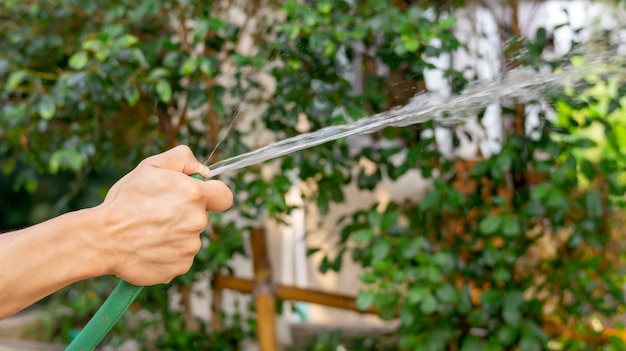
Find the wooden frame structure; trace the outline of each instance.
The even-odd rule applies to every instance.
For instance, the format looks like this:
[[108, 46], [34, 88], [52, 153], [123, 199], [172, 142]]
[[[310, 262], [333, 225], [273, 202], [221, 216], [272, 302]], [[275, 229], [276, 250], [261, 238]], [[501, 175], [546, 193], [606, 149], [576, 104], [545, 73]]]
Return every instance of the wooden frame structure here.
[[[267, 245], [266, 231], [261, 228], [256, 228], [250, 231], [250, 240], [254, 275], [254, 279], [245, 279], [229, 275], [217, 275], [213, 280], [213, 302], [212, 309], [214, 313], [219, 313], [221, 306], [221, 294], [224, 289], [232, 290], [247, 294], [252, 294], [258, 321], [258, 340], [260, 351], [278, 351], [278, 344], [276, 334], [276, 300], [301, 301], [342, 309], [374, 314], [378, 312], [374, 307], [361, 311], [356, 306], [356, 298], [352, 296], [330, 293], [312, 289], [304, 289], [292, 286], [275, 284], [273, 280]], [[213, 318], [212, 327], [218, 330], [222, 327], [219, 318]]]

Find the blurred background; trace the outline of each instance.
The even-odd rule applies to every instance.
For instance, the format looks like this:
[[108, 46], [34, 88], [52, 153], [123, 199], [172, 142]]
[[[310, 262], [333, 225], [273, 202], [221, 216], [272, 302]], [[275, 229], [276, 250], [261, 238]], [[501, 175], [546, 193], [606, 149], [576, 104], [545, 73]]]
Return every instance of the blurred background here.
[[[221, 176], [237, 196], [232, 210], [212, 215], [211, 225], [203, 234], [204, 246], [190, 272], [167, 285], [147, 288], [102, 344], [102, 349], [193, 350], [618, 350], [624, 349], [624, 196], [626, 156], [626, 2], [618, 1], [454, 0], [450, 1], [394, 0], [110, 1], [2, 0], [0, 10], [0, 233], [21, 228], [73, 210], [98, 205], [114, 182], [145, 157], [187, 143], [199, 159], [209, 164], [309, 131], [350, 122], [403, 105], [422, 93], [445, 102], [448, 97], [462, 97], [474, 81], [499, 82], [511, 72], [550, 77], [564, 70], [576, 72], [557, 84], [527, 88], [529, 99], [503, 98], [462, 113], [463, 123], [428, 122], [339, 140]], [[0, 349], [59, 349], [71, 341], [116, 285], [116, 278], [104, 277], [74, 284], [0, 324]], [[262, 315], [253, 301], [261, 293], [222, 285], [240, 278], [256, 287], [271, 286], [272, 313]], [[265, 269], [271, 280], [260, 283], [252, 262], [253, 237], [266, 239]], [[332, 294], [333, 308], [305, 298], [304, 290]], [[276, 297], [277, 285], [299, 289], [288, 298]]]

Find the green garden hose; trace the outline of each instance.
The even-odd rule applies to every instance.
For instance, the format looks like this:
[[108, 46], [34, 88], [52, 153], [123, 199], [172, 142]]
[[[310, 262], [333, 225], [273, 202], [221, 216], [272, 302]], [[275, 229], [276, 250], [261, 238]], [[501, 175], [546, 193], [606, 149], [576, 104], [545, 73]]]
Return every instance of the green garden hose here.
[[[130, 306], [136, 298], [142, 292], [143, 287], [134, 285], [122, 280], [118, 284], [109, 296], [91, 319], [66, 349], [66, 351], [93, 351]], [[205, 179], [198, 174], [193, 174], [191, 177], [202, 180]]]
[[68, 351], [93, 351], [120, 318], [140, 293], [144, 287], [134, 285], [122, 280], [118, 284], [111, 294], [84, 328], [65, 350]]

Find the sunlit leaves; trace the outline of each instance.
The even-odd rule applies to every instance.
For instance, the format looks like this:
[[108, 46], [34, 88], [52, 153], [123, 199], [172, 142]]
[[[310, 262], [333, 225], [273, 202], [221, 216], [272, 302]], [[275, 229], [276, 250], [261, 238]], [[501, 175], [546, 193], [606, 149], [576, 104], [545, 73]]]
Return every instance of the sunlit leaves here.
[[71, 149], [60, 149], [53, 153], [49, 163], [49, 171], [52, 173], [56, 173], [64, 169], [75, 171], [79, 171], [83, 167], [84, 161], [82, 155], [77, 150]]
[[155, 87], [156, 92], [162, 102], [167, 103], [171, 100], [172, 96], [172, 88], [170, 83], [166, 80], [161, 80], [159, 81], [158, 81]]
[[481, 220], [479, 224], [479, 230], [482, 234], [489, 235], [495, 234], [500, 228], [502, 223], [502, 221], [501, 217], [497, 216], [490, 216]]
[[122, 48], [124, 48], [132, 46], [138, 43], [139, 39], [135, 36], [131, 34], [125, 34], [115, 40], [116, 45], [117, 45]]
[[510, 325], [514, 327], [519, 327], [522, 319], [522, 314], [520, 308], [524, 302], [523, 292], [519, 291], [511, 290], [507, 292], [503, 302], [502, 312], [504, 320]]
[[80, 51], [78, 52], [77, 52], [71, 56], [68, 63], [69, 67], [75, 70], [79, 70], [83, 68], [86, 64], [88, 60], [88, 56], [86, 52], [84, 51]]
[[362, 243], [366, 242], [370, 240], [374, 237], [374, 233], [371, 229], [367, 228], [366, 228], [356, 231], [353, 235], [353, 239], [355, 243]]
[[124, 95], [127, 102], [130, 107], [135, 106], [138, 101], [140, 97], [140, 93], [138, 89], [137, 88], [133, 86], [129, 86], [125, 91]]
[[181, 65], [180, 73], [184, 76], [188, 76], [192, 74], [196, 71], [198, 64], [198, 58], [194, 57], [189, 57], [184, 61], [182, 67]]
[[365, 290], [360, 292], [357, 298], [356, 303], [357, 308], [361, 310], [365, 310], [369, 308], [374, 304], [376, 296], [375, 292], [372, 290]]
[[56, 109], [56, 105], [54, 100], [52, 96], [48, 95], [44, 95], [39, 101], [37, 106], [37, 110], [42, 119], [49, 120], [54, 116]]
[[521, 234], [522, 232], [522, 228], [520, 223], [516, 218], [508, 217], [504, 217], [501, 224], [502, 234], [509, 237], [514, 237]]
[[9, 92], [13, 91], [23, 80], [26, 76], [26, 72], [22, 70], [18, 70], [18, 71], [11, 72], [7, 81], [4, 87], [5, 90]]

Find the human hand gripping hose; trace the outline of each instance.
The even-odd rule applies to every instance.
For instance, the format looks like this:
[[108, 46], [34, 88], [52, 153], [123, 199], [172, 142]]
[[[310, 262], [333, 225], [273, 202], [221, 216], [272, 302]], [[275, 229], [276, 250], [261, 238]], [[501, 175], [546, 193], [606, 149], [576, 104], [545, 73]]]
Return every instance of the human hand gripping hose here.
[[[533, 101], [541, 98], [541, 92], [551, 86], [560, 86], [567, 81], [581, 76], [584, 71], [568, 69], [558, 74], [544, 74], [524, 69], [516, 69], [511, 71], [500, 80], [495, 82], [480, 82], [472, 85], [463, 92], [446, 98], [428, 93], [417, 96], [407, 105], [341, 125], [331, 126], [276, 142], [250, 152], [220, 161], [210, 166], [212, 177], [228, 172], [234, 171], [335, 140], [359, 134], [370, 134], [390, 126], [400, 127], [434, 121], [446, 124], [467, 122], [467, 116], [504, 97], [515, 98], [521, 102]], [[65, 351], [91, 351], [97, 346], [129, 307], [142, 290], [141, 286], [135, 286], [124, 281], [120, 281], [109, 297]], [[191, 177], [204, 180], [198, 173]]]
[[[95, 314], [66, 349], [66, 351], [90, 351], [95, 349], [134, 301], [144, 288], [141, 286], [137, 286], [121, 280], [103, 304]], [[198, 174], [194, 174], [191, 177], [202, 180], [206, 180]]]

